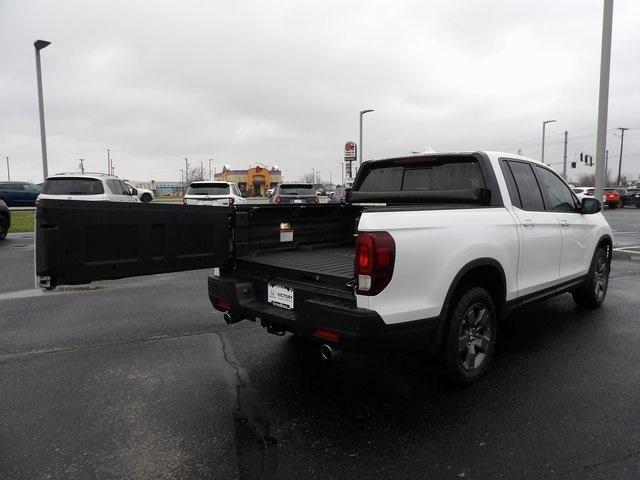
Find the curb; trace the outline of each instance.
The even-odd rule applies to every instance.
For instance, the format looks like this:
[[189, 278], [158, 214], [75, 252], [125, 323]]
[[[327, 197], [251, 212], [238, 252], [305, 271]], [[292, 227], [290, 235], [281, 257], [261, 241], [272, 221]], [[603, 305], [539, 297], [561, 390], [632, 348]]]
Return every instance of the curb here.
[[640, 252], [632, 252], [621, 250], [614, 249], [613, 252], [613, 259], [622, 260], [640, 261]]

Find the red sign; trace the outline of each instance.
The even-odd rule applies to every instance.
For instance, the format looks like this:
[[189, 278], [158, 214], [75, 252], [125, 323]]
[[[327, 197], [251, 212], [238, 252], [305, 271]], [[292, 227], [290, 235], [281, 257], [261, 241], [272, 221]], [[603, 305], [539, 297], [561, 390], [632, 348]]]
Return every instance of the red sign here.
[[357, 158], [357, 147], [356, 143], [352, 141], [348, 141], [345, 145], [344, 156], [345, 161], [355, 161]]

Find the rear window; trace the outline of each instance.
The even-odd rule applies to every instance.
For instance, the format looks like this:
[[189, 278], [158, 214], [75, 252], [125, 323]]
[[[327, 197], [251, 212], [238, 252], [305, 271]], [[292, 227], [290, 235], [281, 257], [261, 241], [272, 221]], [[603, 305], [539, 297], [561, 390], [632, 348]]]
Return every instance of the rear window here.
[[315, 195], [315, 190], [313, 185], [309, 184], [282, 184], [279, 188], [280, 194], [285, 195]]
[[485, 184], [479, 162], [475, 161], [462, 161], [432, 162], [423, 165], [413, 166], [398, 166], [377, 168], [370, 170], [358, 188], [362, 192], [425, 191], [472, 189], [484, 188]]
[[229, 185], [225, 183], [199, 183], [197, 184], [191, 184], [188, 189], [186, 193], [188, 195], [229, 195], [230, 192]]
[[41, 193], [55, 195], [95, 195], [104, 193], [104, 189], [101, 181], [96, 179], [82, 178], [53, 178], [45, 180]]

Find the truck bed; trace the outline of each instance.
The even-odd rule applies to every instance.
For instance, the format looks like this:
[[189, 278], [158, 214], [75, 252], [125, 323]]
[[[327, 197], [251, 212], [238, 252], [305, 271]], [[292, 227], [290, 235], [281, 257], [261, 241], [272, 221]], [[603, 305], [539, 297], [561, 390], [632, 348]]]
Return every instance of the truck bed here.
[[319, 249], [315, 249], [307, 251], [301, 250], [266, 252], [241, 260], [263, 265], [276, 267], [306, 271], [306, 272], [339, 277], [347, 279], [352, 279], [354, 274], [354, 260], [355, 252], [353, 247], [348, 246], [346, 247], [339, 247]]
[[344, 286], [354, 278], [354, 263], [355, 251], [353, 246], [322, 248], [264, 252], [237, 259], [237, 269], [243, 271], [260, 272], [274, 277], [297, 281], [323, 284], [327, 286]]

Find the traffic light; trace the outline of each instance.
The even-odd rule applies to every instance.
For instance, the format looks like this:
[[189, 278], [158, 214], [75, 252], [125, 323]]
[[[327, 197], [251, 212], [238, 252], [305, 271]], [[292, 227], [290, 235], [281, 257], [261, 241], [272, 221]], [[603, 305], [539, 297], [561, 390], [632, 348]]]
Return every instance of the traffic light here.
[[577, 162], [573, 161], [571, 163], [571, 168], [576, 168], [576, 163]]
[[588, 155], [589, 159], [589, 166], [593, 166], [593, 157], [590, 155]]
[[584, 162], [583, 153], [580, 153], [580, 161], [581, 163]]

